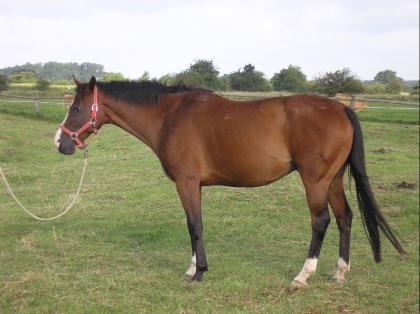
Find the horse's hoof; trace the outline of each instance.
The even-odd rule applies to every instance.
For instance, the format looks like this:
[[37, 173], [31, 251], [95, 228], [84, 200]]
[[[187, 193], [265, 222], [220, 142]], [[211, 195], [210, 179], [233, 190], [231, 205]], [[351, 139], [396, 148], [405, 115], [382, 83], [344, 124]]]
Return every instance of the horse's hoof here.
[[337, 283], [341, 285], [345, 284], [346, 281], [345, 278], [341, 277], [334, 276], [333, 278], [335, 281]]
[[203, 276], [204, 272], [202, 271], [197, 270], [195, 274], [193, 275], [195, 276], [192, 276], [191, 280], [195, 282], [201, 282], [203, 280]]
[[189, 277], [190, 278], [191, 278], [195, 275], [196, 269], [190, 269], [192, 268], [188, 269], [185, 273], [185, 276]]
[[293, 290], [295, 290], [304, 288], [308, 287], [308, 284], [306, 282], [296, 281], [298, 280], [293, 280], [290, 285], [290, 289]]

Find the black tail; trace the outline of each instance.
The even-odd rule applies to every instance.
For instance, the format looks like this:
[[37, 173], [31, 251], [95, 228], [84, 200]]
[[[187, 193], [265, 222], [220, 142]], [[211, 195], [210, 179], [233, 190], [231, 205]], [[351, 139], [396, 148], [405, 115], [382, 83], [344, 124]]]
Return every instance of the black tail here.
[[358, 204], [365, 230], [371, 245], [375, 261], [380, 263], [381, 259], [381, 251], [379, 229], [380, 229], [400, 254], [406, 254], [399, 242], [397, 236], [386, 221], [377, 204], [368, 179], [365, 162], [364, 148], [362, 131], [357, 117], [354, 111], [346, 106], [345, 111], [350, 120], [354, 130], [353, 142], [348, 162], [350, 168], [350, 172], [354, 179], [356, 184], [356, 189]]

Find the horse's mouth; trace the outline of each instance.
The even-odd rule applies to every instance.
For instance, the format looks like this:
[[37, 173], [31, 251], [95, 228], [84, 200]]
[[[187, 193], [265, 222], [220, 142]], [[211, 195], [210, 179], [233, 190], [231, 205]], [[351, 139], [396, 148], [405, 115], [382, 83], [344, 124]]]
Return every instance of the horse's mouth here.
[[66, 147], [62, 147], [64, 146], [60, 144], [58, 147], [58, 151], [62, 154], [67, 155], [73, 155], [75, 152], [75, 145], [73, 145]]

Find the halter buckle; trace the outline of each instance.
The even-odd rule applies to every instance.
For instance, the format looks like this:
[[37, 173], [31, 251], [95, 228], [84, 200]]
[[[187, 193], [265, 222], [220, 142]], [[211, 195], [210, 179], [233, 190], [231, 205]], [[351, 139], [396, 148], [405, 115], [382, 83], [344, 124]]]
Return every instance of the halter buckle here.
[[69, 134], [72, 139], [74, 140], [78, 138], [78, 134], [75, 132], [73, 132]]

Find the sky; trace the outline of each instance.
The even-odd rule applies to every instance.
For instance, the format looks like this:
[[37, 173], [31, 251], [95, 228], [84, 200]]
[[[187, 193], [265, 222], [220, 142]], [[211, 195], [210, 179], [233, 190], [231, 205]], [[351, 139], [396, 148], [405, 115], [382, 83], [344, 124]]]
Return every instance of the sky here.
[[197, 59], [211, 59], [222, 74], [232, 73], [250, 62], [268, 78], [290, 64], [299, 66], [309, 79], [323, 73], [348, 67], [362, 80], [371, 80], [379, 71], [390, 69], [406, 80], [419, 80], [419, 0], [350, 0], [346, 1], [302, 0], [286, 1], [276, 0], [205, 0], [201, 1], [179, 0], [132, 1], [126, 0], [68, 0], [64, 1], [52, 0], [0, 0], [0, 68], [22, 64], [53, 61], [62, 62], [92, 62], [104, 65], [106, 71], [120, 72], [132, 79], [140, 77], [145, 70], [155, 77], [184, 70]]

